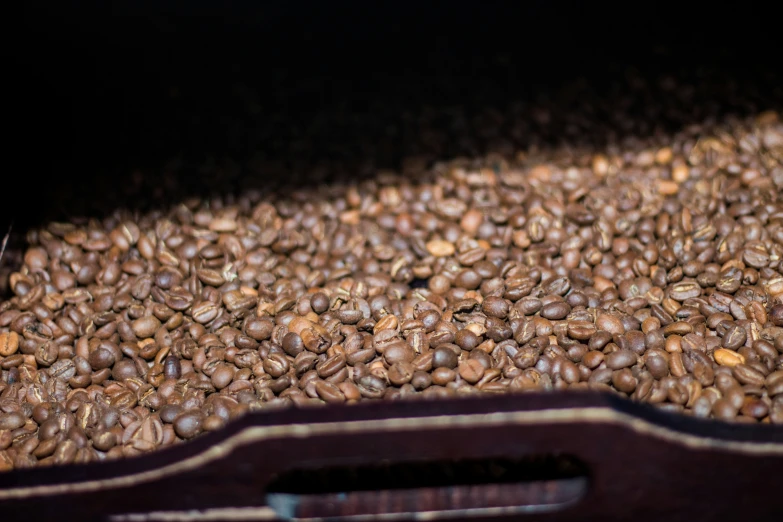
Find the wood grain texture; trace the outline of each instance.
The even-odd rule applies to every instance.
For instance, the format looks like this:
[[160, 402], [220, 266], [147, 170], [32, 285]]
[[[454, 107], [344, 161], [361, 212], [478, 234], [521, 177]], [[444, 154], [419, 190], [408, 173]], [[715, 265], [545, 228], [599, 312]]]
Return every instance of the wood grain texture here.
[[[447, 401], [384, 403], [250, 414], [216, 433], [142, 457], [117, 462], [17, 471], [0, 476], [0, 516], [4, 520], [267, 520], [279, 518], [266, 503], [266, 489], [276, 475], [291, 468], [373, 463], [383, 459], [393, 462], [506, 457], [513, 458], [546, 454], [573, 454], [588, 467], [589, 487], [583, 499], [555, 511], [529, 510], [525, 512], [483, 511], [468, 513], [464, 498], [454, 520], [626, 520], [633, 514], [634, 520], [767, 520], [783, 512], [777, 497], [783, 461], [783, 427], [734, 425], [667, 414], [611, 396], [588, 393], [547, 393]], [[427, 506], [426, 496], [435, 493], [422, 490], [397, 495], [408, 506]], [[330, 518], [336, 511], [319, 512], [311, 497], [303, 497], [306, 508], [298, 516]], [[548, 495], [557, 497], [566, 486], [549, 485]], [[541, 485], [518, 486], [517, 497]], [[409, 520], [434, 517], [421, 512], [409, 515]], [[364, 502], [379, 492], [363, 493]], [[539, 504], [546, 504], [546, 495], [539, 493]], [[436, 507], [454, 506], [442, 499]], [[534, 504], [534, 494], [523, 503]]]

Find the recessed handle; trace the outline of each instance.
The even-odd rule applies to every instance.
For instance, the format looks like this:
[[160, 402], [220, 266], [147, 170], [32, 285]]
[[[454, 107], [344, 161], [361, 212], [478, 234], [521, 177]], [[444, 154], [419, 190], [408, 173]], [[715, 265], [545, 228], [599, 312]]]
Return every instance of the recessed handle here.
[[267, 490], [266, 503], [282, 520], [309, 521], [335, 519], [364, 520], [410, 518], [411, 513], [425, 513], [429, 519], [467, 518], [497, 515], [519, 515], [555, 511], [566, 508], [582, 499], [588, 491], [589, 481], [585, 467], [572, 458], [560, 456], [539, 456], [525, 459], [493, 459], [450, 461], [426, 461], [300, 468], [280, 474]]

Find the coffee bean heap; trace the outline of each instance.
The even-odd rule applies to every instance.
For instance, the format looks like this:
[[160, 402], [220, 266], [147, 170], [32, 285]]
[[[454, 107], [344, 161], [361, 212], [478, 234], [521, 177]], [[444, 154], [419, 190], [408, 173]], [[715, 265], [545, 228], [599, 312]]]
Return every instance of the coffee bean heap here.
[[672, 136], [616, 142], [605, 148], [563, 148], [440, 162], [411, 176], [385, 171], [367, 180], [271, 191], [247, 190], [236, 196], [185, 199], [169, 210], [142, 213], [119, 210], [101, 220], [51, 224], [28, 233], [29, 248], [9, 281], [14, 296], [0, 305], [0, 470], [135, 456], [215, 430], [248, 411], [270, 408], [553, 390], [604, 390], [687, 415], [740, 422], [783, 424], [783, 123], [769, 111], [748, 119], [687, 128]]

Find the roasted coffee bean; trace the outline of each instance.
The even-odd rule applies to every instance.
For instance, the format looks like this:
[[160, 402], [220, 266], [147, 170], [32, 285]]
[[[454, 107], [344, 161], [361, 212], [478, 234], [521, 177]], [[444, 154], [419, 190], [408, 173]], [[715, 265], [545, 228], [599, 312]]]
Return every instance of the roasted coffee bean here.
[[445, 367], [446, 368], [453, 369], [457, 367], [458, 362], [458, 358], [454, 351], [448, 348], [440, 347], [433, 352], [432, 363], [433, 368]]
[[728, 349], [735, 350], [744, 345], [747, 339], [747, 334], [744, 328], [738, 325], [733, 325], [724, 333], [722, 341], [722, 346]]
[[380, 378], [372, 374], [368, 374], [358, 379], [356, 383], [362, 396], [363, 397], [369, 399], [380, 399], [384, 394], [386, 390], [386, 383]]
[[[783, 135], [775, 112], [728, 124], [714, 107], [693, 115], [668, 81], [634, 81], [633, 93], [615, 103], [614, 123], [641, 139], [586, 140], [576, 156], [543, 149], [510, 165], [508, 129], [530, 133], [544, 121], [547, 132], [568, 137], [591, 129], [594, 109], [565, 118], [540, 107], [466, 117], [459, 105], [448, 118], [401, 113], [421, 127], [422, 142], [410, 144], [422, 158], [445, 156], [441, 141], [465, 150], [497, 149], [499, 153], [431, 164], [416, 157], [401, 162], [401, 172], [367, 170], [367, 178], [333, 186], [294, 175], [295, 192], [267, 184], [263, 191], [245, 190], [231, 168], [207, 165], [218, 185], [238, 188], [236, 193], [203, 198], [184, 195], [169, 166], [161, 179], [174, 203], [168, 210], [151, 208], [138, 194], [156, 195], [161, 189], [143, 179], [106, 193], [108, 201], [138, 201], [139, 211], [108, 210], [104, 219], [45, 224], [26, 233], [27, 251], [9, 244], [0, 281], [9, 298], [0, 304], [0, 470], [136, 456], [217, 429], [248, 411], [265, 408], [543, 390], [609, 390], [669, 411], [736, 422], [783, 423], [783, 311], [781, 174], [774, 160], [783, 154]], [[639, 105], [634, 97], [661, 101], [655, 112], [681, 121], [710, 121], [668, 138], [645, 138], [657, 124], [625, 109]], [[338, 165], [309, 165], [307, 139], [293, 135], [301, 170], [344, 177], [354, 150], [349, 147]], [[681, 87], [692, 98], [706, 89], [697, 84]], [[604, 107], [586, 99], [583, 107]]]
[[399, 362], [390, 366], [388, 373], [388, 378], [391, 384], [395, 386], [401, 386], [411, 382], [415, 371], [411, 363], [405, 362]]
[[173, 423], [174, 429], [178, 436], [184, 439], [189, 439], [199, 434], [203, 428], [204, 416], [202, 412], [197, 410], [190, 410], [184, 412], [177, 416]]
[[481, 380], [486, 370], [483, 364], [478, 359], [469, 359], [459, 364], [458, 371], [460, 377], [470, 384], [475, 384]]
[[321, 380], [317, 380], [314, 385], [318, 397], [327, 403], [334, 404], [344, 403], [346, 399], [342, 391], [335, 385], [329, 382]]
[[570, 311], [570, 307], [567, 303], [563, 302], [554, 302], [543, 306], [541, 310], [541, 316], [547, 319], [554, 320], [559, 320], [563, 319], [567, 316]]
[[685, 281], [681, 283], [677, 283], [672, 286], [670, 290], [670, 297], [676, 301], [682, 302], [690, 298], [697, 297], [701, 294], [701, 289], [697, 283], [693, 282], [686, 283]]
[[630, 367], [636, 364], [637, 360], [637, 356], [631, 350], [621, 349], [622, 350], [617, 350], [607, 355], [605, 359], [607, 367], [613, 370], [617, 370]]
[[4, 357], [8, 357], [16, 353], [19, 347], [19, 335], [15, 330], [10, 332], [0, 332], [0, 356]]
[[461, 348], [468, 351], [472, 350], [480, 344], [480, 338], [472, 331], [466, 328], [458, 331], [455, 335], [455, 343]]
[[160, 321], [157, 317], [150, 315], [134, 320], [131, 324], [132, 332], [139, 338], [148, 338], [153, 336], [153, 335], [161, 325]]
[[[779, 327], [783, 327], [783, 304], [777, 304], [771, 308], [768, 315], [768, 319], [774, 326]], [[2, 343], [0, 343], [0, 350], [2, 350]]]
[[633, 393], [639, 381], [633, 375], [631, 371], [627, 368], [623, 369], [612, 372], [612, 385], [620, 391], [627, 394]]
[[765, 381], [765, 375], [760, 371], [744, 363], [740, 363], [732, 367], [732, 374], [742, 385], [763, 386]]
[[389, 345], [384, 349], [383, 356], [385, 362], [390, 366], [400, 362], [407, 363], [412, 362], [416, 355], [414, 350], [406, 343], [402, 341], [397, 341]]
[[23, 414], [19, 412], [9, 412], [0, 414], [0, 430], [15, 430], [25, 425], [25, 418]]

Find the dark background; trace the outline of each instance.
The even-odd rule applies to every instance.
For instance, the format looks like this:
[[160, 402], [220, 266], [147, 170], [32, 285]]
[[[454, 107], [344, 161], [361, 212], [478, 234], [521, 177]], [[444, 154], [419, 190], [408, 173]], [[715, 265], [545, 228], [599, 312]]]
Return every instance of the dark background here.
[[[14, 137], [11, 153], [22, 161], [11, 173], [22, 188], [2, 206], [2, 226], [14, 218], [19, 229], [46, 219], [99, 214], [118, 204], [144, 206], [142, 191], [127, 191], [133, 169], [140, 169], [147, 187], [157, 184], [161, 166], [174, 155], [185, 160], [175, 175], [179, 188], [196, 193], [224, 189], [221, 179], [200, 175], [198, 166], [229, 161], [240, 169], [251, 156], [296, 163], [302, 153], [309, 158], [332, 156], [368, 137], [383, 142], [385, 127], [424, 106], [462, 105], [476, 107], [551, 97], [581, 77], [595, 94], [609, 96], [629, 67], [653, 77], [661, 71], [715, 82], [738, 82], [737, 90], [750, 89], [756, 97], [779, 92], [775, 19], [765, 4], [748, 2], [721, 7], [713, 2], [629, 2], [497, 1], [363, 2], [333, 1], [133, 1], [119, 2], [24, 2], [23, 13], [9, 21], [6, 107]], [[396, 136], [374, 159], [375, 164], [394, 166], [415, 148], [416, 136]], [[323, 122], [300, 149], [291, 148], [298, 131], [316, 119]], [[180, 192], [164, 191], [148, 201], [179, 197]]]

